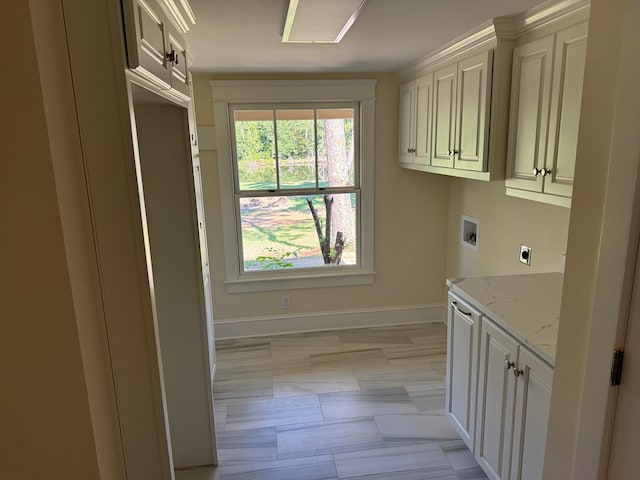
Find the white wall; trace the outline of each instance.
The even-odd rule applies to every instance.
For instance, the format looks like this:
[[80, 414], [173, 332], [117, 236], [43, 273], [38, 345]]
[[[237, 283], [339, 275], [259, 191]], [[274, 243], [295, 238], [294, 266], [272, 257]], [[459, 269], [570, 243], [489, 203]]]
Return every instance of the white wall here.
[[[487, 182], [459, 179], [454, 179], [451, 184], [449, 202], [447, 266], [447, 276], [475, 276], [531, 273], [557, 271], [561, 270], [561, 254], [566, 254], [567, 235], [570, 210], [566, 208], [544, 204], [505, 195], [505, 186], [503, 181]], [[478, 252], [460, 244], [460, 223], [462, 214], [478, 219], [480, 223]], [[527, 266], [519, 262], [520, 244], [524, 244], [532, 248], [531, 266]]]
[[[407, 306], [443, 303], [445, 294], [445, 276], [448, 190], [449, 178], [406, 171], [397, 167], [398, 79], [391, 74], [347, 75], [339, 78], [377, 78], [376, 90], [375, 191], [375, 253], [374, 266], [377, 273], [374, 285], [238, 294], [227, 294], [224, 287], [223, 238], [221, 230], [217, 159], [214, 151], [201, 151], [201, 158], [210, 256], [212, 264], [214, 308], [216, 321], [250, 317], [289, 314], [297, 314], [383, 307]], [[194, 76], [194, 93], [198, 126], [214, 126], [211, 93], [208, 80], [215, 79], [283, 79], [336, 78], [336, 75], [298, 76], [212, 76], [200, 74]], [[280, 308], [280, 296], [285, 293], [291, 296], [291, 309], [285, 311]]]

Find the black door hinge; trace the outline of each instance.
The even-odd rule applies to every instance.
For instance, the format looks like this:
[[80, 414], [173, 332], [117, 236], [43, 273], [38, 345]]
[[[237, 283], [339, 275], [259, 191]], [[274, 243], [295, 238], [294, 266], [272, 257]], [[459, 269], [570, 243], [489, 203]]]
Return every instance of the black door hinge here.
[[611, 372], [610, 379], [610, 385], [615, 386], [620, 385], [624, 355], [624, 351], [620, 350], [615, 350], [613, 353]]

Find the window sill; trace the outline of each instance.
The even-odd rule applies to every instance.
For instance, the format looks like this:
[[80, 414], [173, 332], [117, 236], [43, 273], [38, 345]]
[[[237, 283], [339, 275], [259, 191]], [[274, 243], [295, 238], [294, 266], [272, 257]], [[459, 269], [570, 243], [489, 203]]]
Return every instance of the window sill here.
[[266, 277], [225, 281], [225, 287], [228, 294], [282, 290], [311, 288], [332, 287], [363, 285], [369, 285], [374, 283], [375, 272], [342, 273], [334, 273], [325, 275], [276, 277]]

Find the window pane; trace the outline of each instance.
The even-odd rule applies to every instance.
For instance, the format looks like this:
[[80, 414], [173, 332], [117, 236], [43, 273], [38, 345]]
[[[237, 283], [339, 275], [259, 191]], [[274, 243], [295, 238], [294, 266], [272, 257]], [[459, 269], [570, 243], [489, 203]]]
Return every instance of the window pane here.
[[240, 190], [272, 190], [277, 188], [274, 135], [273, 110], [235, 110], [234, 114], [237, 167]]
[[314, 144], [315, 145], [314, 110], [277, 110], [276, 115], [280, 188], [284, 189], [291, 188], [316, 188]]
[[[245, 271], [298, 268], [321, 267], [328, 265], [353, 265], [357, 262], [356, 249], [356, 193], [334, 194], [336, 195], [281, 196], [240, 198], [240, 209], [242, 232], [242, 252]], [[326, 235], [326, 205], [330, 203], [331, 217], [331, 226], [330, 241], [325, 249], [325, 256], [321, 249], [313, 214], [308, 202], [311, 202], [321, 225], [322, 236]], [[336, 239], [339, 231], [344, 243], [339, 261], [340, 247], [336, 248]]]
[[355, 173], [354, 168], [354, 134], [353, 130], [354, 108], [345, 109], [317, 109], [318, 127], [318, 174], [320, 187], [335, 187], [354, 186]]

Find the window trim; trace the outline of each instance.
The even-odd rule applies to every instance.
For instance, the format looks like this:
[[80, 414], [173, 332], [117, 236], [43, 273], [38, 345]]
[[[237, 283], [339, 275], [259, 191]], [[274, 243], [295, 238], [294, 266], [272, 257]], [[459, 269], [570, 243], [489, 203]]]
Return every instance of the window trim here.
[[[217, 152], [226, 278], [224, 283], [228, 293], [236, 293], [290, 289], [372, 284], [375, 274], [373, 266], [374, 175], [375, 93], [376, 80], [372, 79], [342, 80], [221, 81], [215, 80], [209, 82], [212, 92], [218, 151]], [[299, 269], [244, 273], [240, 261], [241, 253], [235, 201], [235, 180], [231, 140], [231, 127], [228, 104], [251, 103], [277, 104], [282, 103], [326, 103], [331, 102], [359, 102], [359, 148], [361, 155], [360, 168], [360, 265], [334, 267], [308, 269]]]

